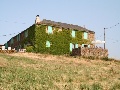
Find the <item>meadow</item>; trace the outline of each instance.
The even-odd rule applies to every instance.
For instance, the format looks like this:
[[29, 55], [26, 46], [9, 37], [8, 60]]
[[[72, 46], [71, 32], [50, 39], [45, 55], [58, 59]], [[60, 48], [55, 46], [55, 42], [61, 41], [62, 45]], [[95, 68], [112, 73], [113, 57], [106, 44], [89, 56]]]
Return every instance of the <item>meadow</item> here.
[[93, 60], [89, 59], [85, 59], [80, 57], [64, 56], [58, 56], [46, 54], [25, 53], [21, 53], [5, 54], [0, 53], [0, 90], [120, 90], [120, 61], [112, 60], [101, 60], [97, 59]]

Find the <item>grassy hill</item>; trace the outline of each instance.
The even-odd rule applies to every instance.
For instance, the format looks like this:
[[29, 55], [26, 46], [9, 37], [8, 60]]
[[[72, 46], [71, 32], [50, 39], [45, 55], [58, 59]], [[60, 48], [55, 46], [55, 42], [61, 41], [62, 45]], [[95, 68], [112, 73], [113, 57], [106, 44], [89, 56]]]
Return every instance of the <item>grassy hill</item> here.
[[42, 54], [24, 53], [16, 53], [12, 54], [0, 54], [0, 90], [120, 90], [120, 62], [115, 60], [109, 61], [97, 60], [93, 60], [85, 59], [77, 57], [73, 57], [67, 56], [69, 57], [63, 56], [58, 56]]

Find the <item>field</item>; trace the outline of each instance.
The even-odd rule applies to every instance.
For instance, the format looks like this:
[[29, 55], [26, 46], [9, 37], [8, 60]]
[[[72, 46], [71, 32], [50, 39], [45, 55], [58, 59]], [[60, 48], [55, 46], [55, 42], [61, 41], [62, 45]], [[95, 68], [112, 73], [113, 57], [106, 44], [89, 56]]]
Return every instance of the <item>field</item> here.
[[120, 62], [118, 61], [112, 60], [108, 61], [102, 60], [96, 60], [84, 59], [79, 57], [63, 56], [59, 56], [44, 54], [24, 53], [16, 53], [12, 54], [0, 54], [0, 90], [120, 90]]

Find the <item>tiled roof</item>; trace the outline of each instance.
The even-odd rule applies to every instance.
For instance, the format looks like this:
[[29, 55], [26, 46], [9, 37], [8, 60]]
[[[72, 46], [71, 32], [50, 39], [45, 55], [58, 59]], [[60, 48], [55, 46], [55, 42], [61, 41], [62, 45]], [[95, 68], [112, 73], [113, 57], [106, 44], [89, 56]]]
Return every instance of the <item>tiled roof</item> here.
[[44, 20], [37, 24], [41, 24], [50, 25], [62, 28], [69, 29], [67, 28], [71, 29], [84, 31], [89, 32], [95, 33], [95, 32], [82, 27], [77, 25], [70, 24], [58, 22], [53, 21], [49, 20], [43, 19]]

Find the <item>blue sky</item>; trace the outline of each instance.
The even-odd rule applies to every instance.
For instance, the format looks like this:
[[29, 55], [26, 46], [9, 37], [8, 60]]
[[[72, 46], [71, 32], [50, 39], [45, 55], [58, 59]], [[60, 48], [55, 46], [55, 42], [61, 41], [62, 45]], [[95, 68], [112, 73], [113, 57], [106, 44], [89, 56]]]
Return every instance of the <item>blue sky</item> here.
[[[110, 28], [108, 29], [106, 29], [106, 47], [109, 51], [109, 57], [120, 59], [120, 34], [119, 36], [120, 30], [120, 20], [120, 0], [18, 0], [1, 0], [0, 3], [0, 44], [4, 44], [6, 42], [12, 37], [24, 30], [33, 24], [34, 24], [36, 15], [40, 15], [40, 19], [47, 19], [59, 22], [61, 22], [83, 26], [85, 25], [86, 28], [90, 30], [95, 31], [96, 35], [96, 40], [103, 40], [103, 32], [104, 28]], [[108, 27], [113, 27], [111, 28]], [[2, 36], [5, 35], [7, 36]], [[102, 46], [104, 45], [99, 45]]]

